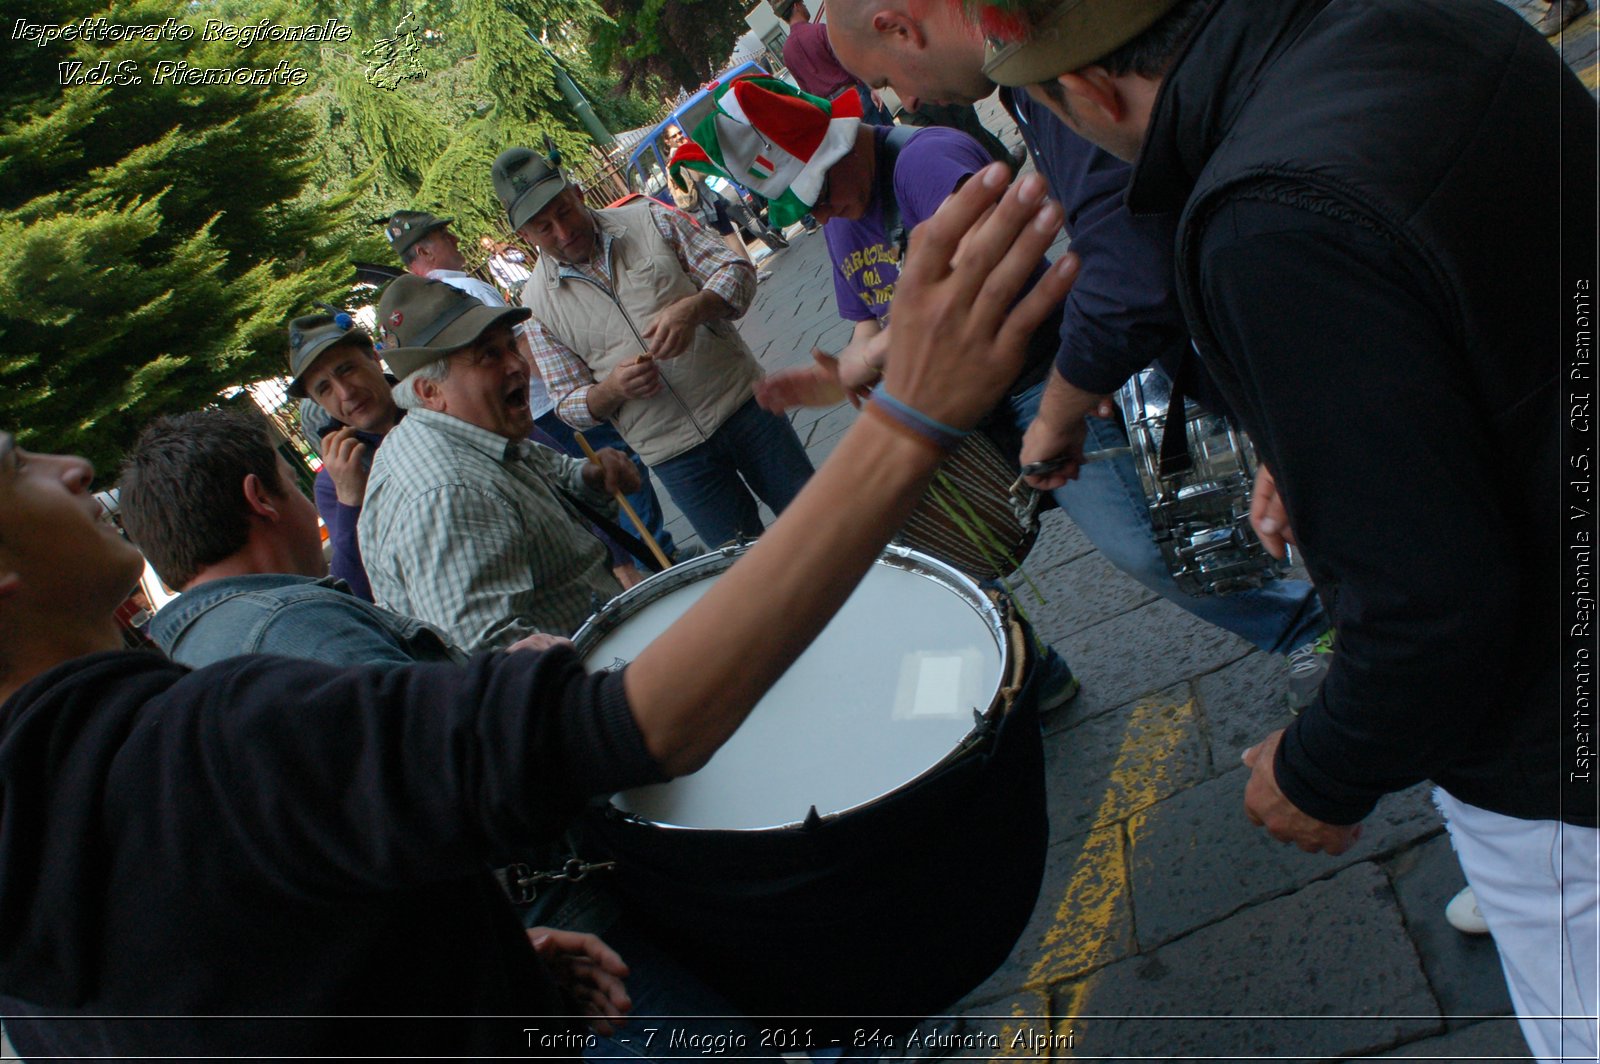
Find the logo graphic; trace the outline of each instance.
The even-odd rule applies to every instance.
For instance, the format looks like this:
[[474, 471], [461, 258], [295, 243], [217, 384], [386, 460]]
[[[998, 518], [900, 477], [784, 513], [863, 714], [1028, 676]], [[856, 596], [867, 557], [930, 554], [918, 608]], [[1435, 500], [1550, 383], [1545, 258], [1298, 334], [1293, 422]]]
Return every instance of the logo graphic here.
[[365, 69], [365, 78], [374, 86], [392, 91], [403, 81], [422, 77], [426, 73], [417, 60], [421, 44], [414, 24], [408, 25], [413, 20], [413, 13], [408, 11], [397, 24], [392, 37], [378, 41], [373, 47], [361, 52], [362, 56], [373, 60]]
[[776, 164], [771, 160], [758, 153], [754, 158], [751, 166], [748, 171], [751, 176], [759, 180], [766, 180], [772, 176], [776, 169]]

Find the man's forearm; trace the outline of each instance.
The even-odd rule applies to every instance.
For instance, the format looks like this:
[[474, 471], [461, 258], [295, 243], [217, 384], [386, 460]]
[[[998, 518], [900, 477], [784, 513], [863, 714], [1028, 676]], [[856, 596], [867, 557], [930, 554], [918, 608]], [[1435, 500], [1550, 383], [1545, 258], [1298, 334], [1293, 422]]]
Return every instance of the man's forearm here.
[[626, 398], [607, 386], [606, 380], [587, 387], [584, 391], [583, 402], [596, 423], [606, 421], [613, 417], [620, 408]]
[[1048, 425], [1059, 427], [1070, 425], [1093, 413], [1100, 403], [1101, 396], [1078, 387], [1069, 381], [1056, 369], [1049, 374], [1036, 418]]
[[737, 313], [734, 307], [722, 296], [712, 290], [703, 290], [691, 297], [687, 297], [693, 309], [696, 324], [735, 317]]

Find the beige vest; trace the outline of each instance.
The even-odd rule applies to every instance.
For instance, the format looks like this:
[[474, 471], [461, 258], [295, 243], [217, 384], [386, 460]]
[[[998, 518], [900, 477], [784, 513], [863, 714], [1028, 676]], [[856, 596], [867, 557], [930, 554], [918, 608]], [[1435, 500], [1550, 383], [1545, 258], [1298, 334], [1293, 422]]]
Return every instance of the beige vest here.
[[[662, 307], [700, 291], [650, 216], [649, 202], [641, 199], [623, 206], [594, 212], [603, 232], [613, 234], [609, 267], [615, 293], [568, 269], [564, 274], [553, 256], [541, 255], [534, 277], [524, 287], [521, 299], [551, 334], [586, 363], [597, 383], [645, 351], [642, 334]], [[752, 384], [764, 374], [732, 322], [724, 319], [701, 324], [685, 353], [658, 366], [669, 387], [648, 399], [627, 399], [612, 419], [618, 430], [648, 466], [670, 459], [703, 442], [753, 394]]]

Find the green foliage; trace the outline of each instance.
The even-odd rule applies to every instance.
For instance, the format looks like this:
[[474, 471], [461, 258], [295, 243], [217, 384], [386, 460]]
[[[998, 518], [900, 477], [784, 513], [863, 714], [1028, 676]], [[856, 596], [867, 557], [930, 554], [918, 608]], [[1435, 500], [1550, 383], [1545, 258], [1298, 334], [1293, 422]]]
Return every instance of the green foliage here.
[[599, 65], [595, 51], [586, 44], [583, 49], [557, 48], [558, 57], [608, 129], [617, 132], [653, 124], [668, 111], [667, 102], [674, 94], [655, 76], [647, 75], [629, 91], [623, 91], [620, 76]]
[[[189, 41], [57, 42], [11, 64], [0, 94], [0, 260], [0, 424], [15, 430], [24, 447], [82, 452], [107, 470], [143, 424], [158, 414], [202, 406], [227, 387], [283, 372], [282, 323], [314, 299], [337, 298], [349, 275], [347, 257], [332, 231], [350, 196], [301, 197], [313, 171], [312, 123], [293, 106], [294, 85], [156, 84], [153, 75], [158, 60], [186, 61], [196, 67], [264, 67], [301, 61], [297, 49], [261, 42], [246, 51], [226, 42], [202, 42], [198, 34]], [[119, 24], [159, 23], [174, 11], [160, 0], [134, 0], [36, 12], [42, 22], [98, 13]], [[135, 62], [143, 84], [60, 86], [56, 62]], [[198, 26], [211, 9], [202, 7], [192, 18]]]
[[611, 22], [597, 27], [595, 45], [600, 60], [619, 72], [622, 91], [632, 92], [648, 88], [652, 78], [668, 86], [691, 91], [717, 74], [740, 36], [749, 29], [742, 17], [749, 0], [602, 0], [602, 5]]

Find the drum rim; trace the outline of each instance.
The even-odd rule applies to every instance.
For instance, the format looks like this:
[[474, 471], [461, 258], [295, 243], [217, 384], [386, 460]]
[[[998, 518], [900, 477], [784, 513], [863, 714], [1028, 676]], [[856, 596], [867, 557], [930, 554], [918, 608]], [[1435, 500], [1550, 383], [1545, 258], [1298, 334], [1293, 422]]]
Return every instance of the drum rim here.
[[[995, 640], [999, 652], [1001, 683], [986, 710], [974, 710], [974, 726], [942, 757], [915, 776], [858, 803], [825, 813], [817, 812], [782, 823], [749, 827], [710, 827], [676, 824], [652, 819], [617, 807], [612, 794], [605, 799], [605, 815], [663, 831], [705, 833], [768, 833], [797, 829], [813, 823], [825, 823], [855, 814], [917, 786], [944, 769], [994, 732], [1007, 690], [1020, 681], [1017, 653], [1026, 649], [1009, 638], [1012, 621], [1007, 610], [988, 595], [972, 578], [950, 564], [908, 547], [890, 543], [873, 563], [939, 580], [976, 611]], [[632, 607], [641, 608], [699, 580], [704, 569], [725, 570], [752, 545], [734, 544], [700, 556], [653, 575], [611, 599], [573, 634], [574, 647], [581, 660], [633, 613]]]

